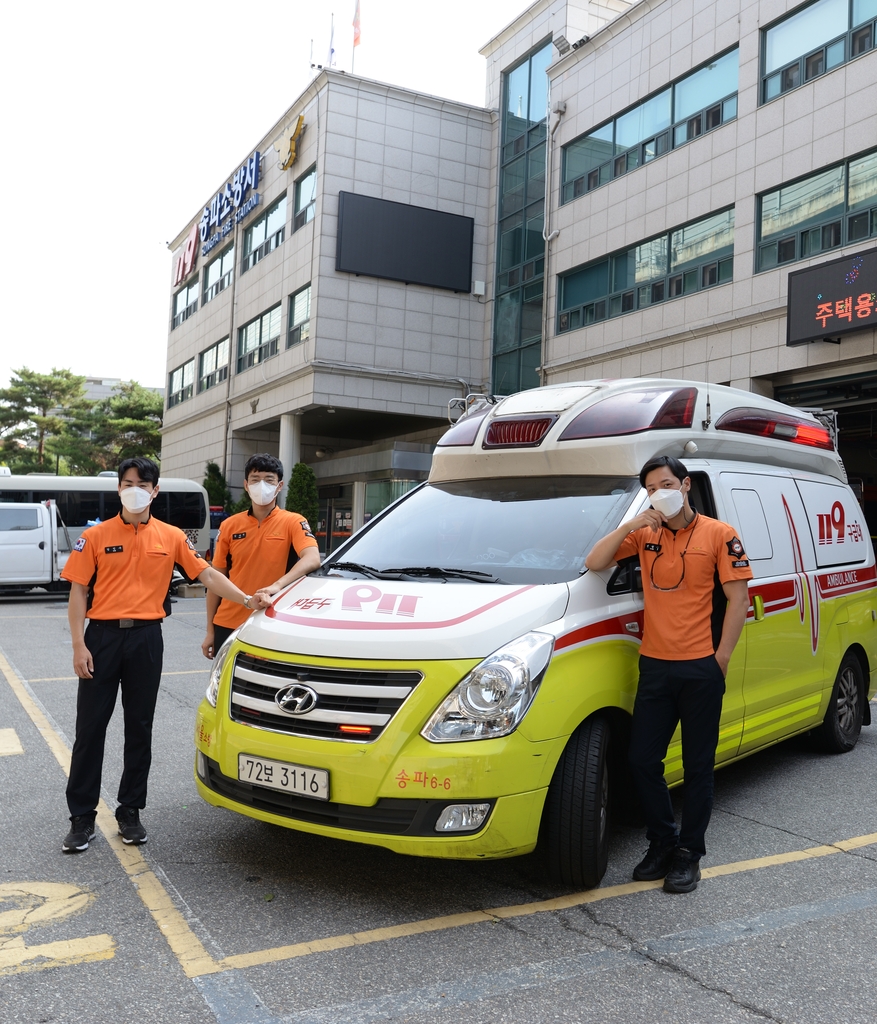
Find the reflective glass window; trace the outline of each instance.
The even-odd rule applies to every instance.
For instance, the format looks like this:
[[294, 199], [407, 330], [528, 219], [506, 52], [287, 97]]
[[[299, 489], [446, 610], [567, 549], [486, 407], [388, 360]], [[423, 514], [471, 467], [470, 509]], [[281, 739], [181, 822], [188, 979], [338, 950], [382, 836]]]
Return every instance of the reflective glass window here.
[[520, 289], [498, 296], [497, 303], [495, 343], [494, 348], [496, 352], [504, 351], [519, 345], [520, 331], [521, 297]]
[[548, 83], [546, 71], [551, 61], [552, 52], [551, 43], [532, 56], [531, 61], [529, 104], [529, 120], [531, 124], [545, 120], [547, 116], [547, 89]]
[[588, 303], [607, 294], [609, 290], [609, 263], [607, 259], [568, 275], [562, 278], [561, 299], [562, 308], [566, 309]]
[[762, 197], [761, 204], [761, 238], [779, 234], [786, 234], [793, 229], [811, 226], [843, 210], [845, 166], [841, 165], [790, 185], [784, 186]]
[[529, 102], [529, 61], [526, 61], [508, 74], [506, 80], [505, 141], [509, 140], [524, 133], [528, 126], [527, 121]]
[[667, 272], [667, 260], [668, 240], [666, 235], [637, 246], [635, 253], [635, 280], [637, 284], [665, 276]]
[[618, 118], [616, 122], [616, 145], [620, 150], [632, 147], [669, 127], [671, 123], [671, 90], [668, 89], [652, 97], [632, 110]]
[[738, 91], [739, 51], [735, 49], [707, 66], [686, 77], [674, 86], [674, 119], [679, 121]]
[[864, 157], [851, 161], [849, 165], [848, 208], [854, 209], [863, 205], [873, 205], [877, 197], [877, 151]]
[[765, 58], [764, 73], [768, 74], [815, 49], [846, 31], [848, 27], [849, 11], [848, 0], [819, 0], [765, 32]]
[[877, 18], [877, 0], [853, 0], [852, 5], [852, 23], [851, 27], [856, 27], [859, 25]]
[[525, 248], [524, 260], [529, 261], [544, 254], [545, 244], [543, 237], [544, 219], [544, 203], [540, 202], [527, 208], [526, 215]]
[[670, 273], [701, 263], [710, 256], [723, 256], [733, 253], [734, 233], [734, 210], [731, 209], [673, 231], [670, 235]]
[[572, 143], [565, 148], [564, 155], [565, 166], [564, 173], [564, 181], [570, 181], [584, 174], [589, 170], [600, 165], [611, 159], [614, 155], [613, 138], [613, 124], [610, 123], [587, 136]]

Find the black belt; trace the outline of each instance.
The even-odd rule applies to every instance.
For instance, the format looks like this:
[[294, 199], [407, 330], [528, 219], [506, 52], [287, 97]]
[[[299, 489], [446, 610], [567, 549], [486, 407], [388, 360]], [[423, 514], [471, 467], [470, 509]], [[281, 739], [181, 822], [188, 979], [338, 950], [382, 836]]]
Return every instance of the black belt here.
[[122, 618], [124, 619], [103, 620], [91, 619], [92, 622], [112, 628], [123, 629], [137, 628], [159, 623], [163, 621], [161, 618], [155, 619], [142, 619]]

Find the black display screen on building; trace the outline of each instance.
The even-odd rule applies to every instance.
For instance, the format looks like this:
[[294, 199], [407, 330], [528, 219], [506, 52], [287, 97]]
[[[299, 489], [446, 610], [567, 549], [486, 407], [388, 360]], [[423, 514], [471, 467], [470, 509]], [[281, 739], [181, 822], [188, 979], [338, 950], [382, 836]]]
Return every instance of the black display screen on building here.
[[847, 256], [791, 273], [788, 282], [787, 345], [791, 346], [821, 340], [837, 341], [843, 335], [877, 326], [877, 248]]
[[474, 220], [468, 217], [342, 191], [339, 195], [338, 237], [335, 269], [339, 271], [424, 285], [467, 293], [471, 291]]

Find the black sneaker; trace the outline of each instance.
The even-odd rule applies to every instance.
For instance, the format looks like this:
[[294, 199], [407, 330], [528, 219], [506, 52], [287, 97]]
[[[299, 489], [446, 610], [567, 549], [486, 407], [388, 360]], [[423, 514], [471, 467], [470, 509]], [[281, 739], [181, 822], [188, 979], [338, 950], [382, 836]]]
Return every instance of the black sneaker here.
[[95, 838], [95, 814], [89, 814], [84, 815], [70, 816], [71, 828], [63, 842], [61, 850], [65, 853], [75, 853], [87, 850], [91, 841]]
[[675, 852], [671, 866], [664, 879], [663, 890], [669, 893], [687, 893], [693, 891], [701, 877], [699, 866], [699, 856], [686, 848], [679, 847]]
[[633, 871], [633, 879], [637, 881], [649, 881], [661, 879], [667, 874], [676, 852], [676, 843], [674, 839], [669, 844], [657, 841], [652, 841], [645, 856], [636, 866]]
[[119, 832], [125, 844], [143, 844], [147, 842], [147, 834], [139, 819], [139, 812], [137, 808], [120, 806], [116, 811]]

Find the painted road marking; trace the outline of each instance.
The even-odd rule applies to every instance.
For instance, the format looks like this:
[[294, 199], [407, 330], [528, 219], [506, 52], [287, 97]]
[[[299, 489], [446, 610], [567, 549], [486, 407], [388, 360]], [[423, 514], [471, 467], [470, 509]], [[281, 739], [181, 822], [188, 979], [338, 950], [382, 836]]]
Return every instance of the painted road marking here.
[[[561, 910], [660, 888], [663, 881], [626, 883], [531, 903], [468, 912], [282, 946], [266, 950], [214, 959], [195, 935], [154, 872], [149, 867], [138, 847], [113, 840], [110, 845], [179, 962], [187, 977], [192, 978], [297, 958], [323, 952], [433, 932]], [[719, 877], [846, 853], [877, 843], [877, 832], [829, 844], [702, 869], [704, 878]], [[65, 773], [69, 773], [69, 751], [7, 661], [0, 652], [0, 670], [49, 746]], [[102, 801], [97, 814], [97, 824], [107, 837], [115, 837], [117, 822], [108, 807]]]
[[[176, 676], [193, 674], [208, 673], [212, 670], [210, 665], [203, 668], [189, 670], [167, 671], [162, 671], [162, 679], [166, 676]], [[65, 676], [63, 677], [45, 677], [29, 679], [28, 683], [37, 683], [61, 681], [78, 681], [78, 677]]]
[[[118, 829], [115, 817], [104, 802], [100, 801], [97, 812], [96, 824], [107, 838], [110, 846], [181, 966], [189, 978], [222, 970], [207, 952], [147, 863], [137, 845], [125, 845], [117, 836]], [[63, 741], [12, 669], [5, 657], [0, 652], [0, 669], [25, 710], [43, 737], [65, 774], [69, 775], [70, 753]]]
[[14, 728], [5, 728], [0, 730], [0, 756], [14, 755], [24, 753], [23, 748], [16, 732]]
[[0, 884], [0, 906], [11, 905], [11, 909], [0, 911], [0, 976], [113, 958], [116, 945], [111, 936], [104, 934], [28, 946], [21, 935], [32, 928], [47, 924], [81, 912], [94, 900], [94, 895], [69, 884], [42, 882], [12, 882]]

